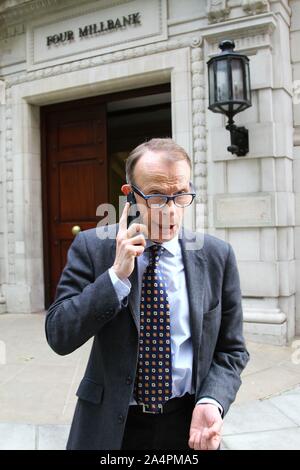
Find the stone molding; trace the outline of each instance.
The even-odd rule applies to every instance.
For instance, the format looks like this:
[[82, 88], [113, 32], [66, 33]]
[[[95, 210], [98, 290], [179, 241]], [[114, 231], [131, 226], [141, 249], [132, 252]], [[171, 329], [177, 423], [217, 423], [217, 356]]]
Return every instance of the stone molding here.
[[228, 4], [228, 0], [208, 0], [207, 13], [208, 19], [210, 23], [213, 23], [222, 22], [228, 19], [230, 12], [230, 8]]
[[207, 163], [206, 150], [207, 146], [206, 142], [205, 95], [206, 97], [205, 84], [204, 64], [203, 57], [203, 47], [200, 47], [202, 39], [195, 39], [191, 44], [191, 62], [192, 84], [192, 115], [193, 137], [194, 178], [197, 191], [197, 205], [201, 205], [201, 217], [196, 217], [196, 227], [200, 230], [207, 227], [208, 220], [207, 213]]
[[254, 15], [270, 11], [270, 7], [269, 2], [268, 0], [243, 0], [242, 3], [242, 7], [246, 14]]
[[259, 308], [243, 307], [243, 318], [245, 322], [252, 323], [278, 324], [284, 323], [287, 319], [286, 314], [282, 312], [279, 308], [269, 308], [271, 309], [265, 308]]
[[[24, 3], [20, 4], [16, 4], [9, 8], [0, 11], [0, 39], [5, 39], [22, 34], [26, 31], [25, 22], [27, 18], [31, 18], [36, 14], [40, 14], [44, 12], [41, 10], [51, 7], [57, 6], [61, 4], [61, 0], [37, 0]], [[23, 20], [20, 23], [20, 18]]]
[[248, 55], [252, 50], [253, 52], [267, 47], [272, 48], [271, 36], [277, 25], [276, 16], [272, 13], [266, 13], [255, 17], [245, 17], [228, 21], [225, 25], [213, 25], [206, 31], [202, 33], [204, 41], [205, 39], [207, 50], [207, 55], [209, 56], [220, 52], [218, 47], [220, 40], [224, 38], [225, 35], [235, 41], [235, 50], [243, 51], [247, 51]]
[[17, 1], [16, 3], [10, 7], [5, 7], [0, 10], [0, 23], [6, 23], [13, 22], [21, 17], [34, 14], [35, 12], [42, 13], [42, 10], [63, 5], [64, 2], [66, 7], [71, 1], [59, 0], [31, 0], [33, 1], [23, 2], [20, 5]]
[[[20, 34], [26, 31], [25, 22], [30, 21], [34, 18], [38, 18], [42, 15], [56, 13], [66, 10], [74, 9], [78, 4], [78, 0], [31, 0], [26, 3], [19, 4], [16, 2], [10, 7], [0, 9], [0, 38], [6, 38]], [[104, 8], [112, 3], [111, 0], [102, 0], [101, 7]], [[80, 5], [83, 6], [87, 3], [91, 3], [91, 0], [80, 0]], [[22, 23], [20, 23], [20, 18], [22, 18]], [[113, 4], [117, 4], [115, 0]]]
[[108, 53], [90, 58], [77, 60], [73, 62], [47, 67], [35, 71], [23, 72], [15, 76], [7, 77], [6, 82], [8, 87], [23, 83], [50, 77], [66, 73], [80, 70], [88, 68], [135, 58], [142, 57], [158, 53], [185, 47], [196, 47], [195, 43], [198, 47], [200, 41], [199, 37], [191, 37], [184, 36], [179, 38], [136, 47], [115, 52]]
[[7, 87], [6, 90], [6, 95], [5, 99], [6, 103], [5, 110], [5, 148], [6, 170], [6, 200], [7, 222], [7, 245], [8, 257], [7, 261], [8, 267], [8, 282], [14, 282], [15, 278], [15, 231], [14, 208], [14, 185], [13, 162], [13, 154], [12, 150], [13, 142], [12, 109], [11, 88]]
[[25, 33], [26, 29], [25, 24], [23, 23], [17, 23], [19, 24], [10, 25], [5, 27], [0, 30], [0, 40], [8, 39]]

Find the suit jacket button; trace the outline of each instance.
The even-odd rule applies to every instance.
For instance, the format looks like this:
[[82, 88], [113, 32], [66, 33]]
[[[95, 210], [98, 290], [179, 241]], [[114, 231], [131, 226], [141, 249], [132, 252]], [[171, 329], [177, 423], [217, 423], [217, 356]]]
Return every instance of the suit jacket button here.
[[126, 384], [128, 385], [132, 384], [132, 380], [133, 381], [131, 376], [128, 376], [126, 380]]
[[121, 413], [118, 417], [118, 421], [121, 425], [124, 421], [124, 417]]

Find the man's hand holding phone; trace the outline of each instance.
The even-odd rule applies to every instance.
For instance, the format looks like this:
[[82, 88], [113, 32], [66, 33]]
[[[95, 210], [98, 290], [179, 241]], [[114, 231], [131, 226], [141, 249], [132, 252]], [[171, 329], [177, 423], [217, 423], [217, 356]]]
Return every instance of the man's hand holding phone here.
[[113, 269], [118, 278], [122, 280], [128, 278], [134, 269], [135, 258], [143, 253], [146, 246], [145, 236], [147, 236], [147, 228], [144, 224], [136, 223], [132, 223], [128, 228], [127, 226], [128, 214], [129, 216], [130, 203], [127, 202], [122, 213], [119, 223], [119, 230], [116, 239], [116, 257], [113, 265]]

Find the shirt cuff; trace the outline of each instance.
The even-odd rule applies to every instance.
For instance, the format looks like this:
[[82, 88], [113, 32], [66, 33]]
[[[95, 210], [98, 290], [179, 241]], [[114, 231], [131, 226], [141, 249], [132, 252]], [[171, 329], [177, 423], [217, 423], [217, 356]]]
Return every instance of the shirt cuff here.
[[128, 279], [120, 280], [114, 271], [111, 267], [108, 271], [111, 281], [113, 285], [118, 298], [119, 302], [122, 302], [123, 299], [129, 295], [131, 288], [131, 284], [129, 280]]
[[203, 397], [197, 401], [196, 405], [203, 404], [211, 404], [217, 406], [220, 412], [221, 416], [223, 416], [223, 408], [218, 401], [212, 398]]

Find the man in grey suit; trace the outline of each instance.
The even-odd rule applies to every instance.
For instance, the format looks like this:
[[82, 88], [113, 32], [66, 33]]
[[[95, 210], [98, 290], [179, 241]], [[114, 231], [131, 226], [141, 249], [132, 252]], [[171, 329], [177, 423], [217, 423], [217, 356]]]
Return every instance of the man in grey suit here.
[[[78, 399], [67, 447], [71, 449], [111, 450], [116, 449], [191, 449], [198, 450], [219, 449], [223, 419], [235, 397], [241, 383], [240, 374], [249, 359], [242, 333], [242, 312], [239, 279], [234, 253], [229, 244], [210, 235], [203, 235], [202, 240], [182, 227], [185, 208], [192, 203], [195, 196], [190, 180], [191, 162], [185, 150], [170, 139], [152, 139], [133, 150], [126, 162], [127, 184], [122, 187], [123, 193], [135, 198], [141, 214], [140, 219], [128, 226], [129, 203], [127, 201], [118, 225], [89, 230], [77, 235], [68, 253], [68, 260], [57, 288], [56, 298], [46, 316], [46, 331], [48, 343], [60, 355], [70, 354], [93, 336], [93, 345], [85, 373], [77, 392]], [[115, 231], [117, 237], [110, 236]]]

